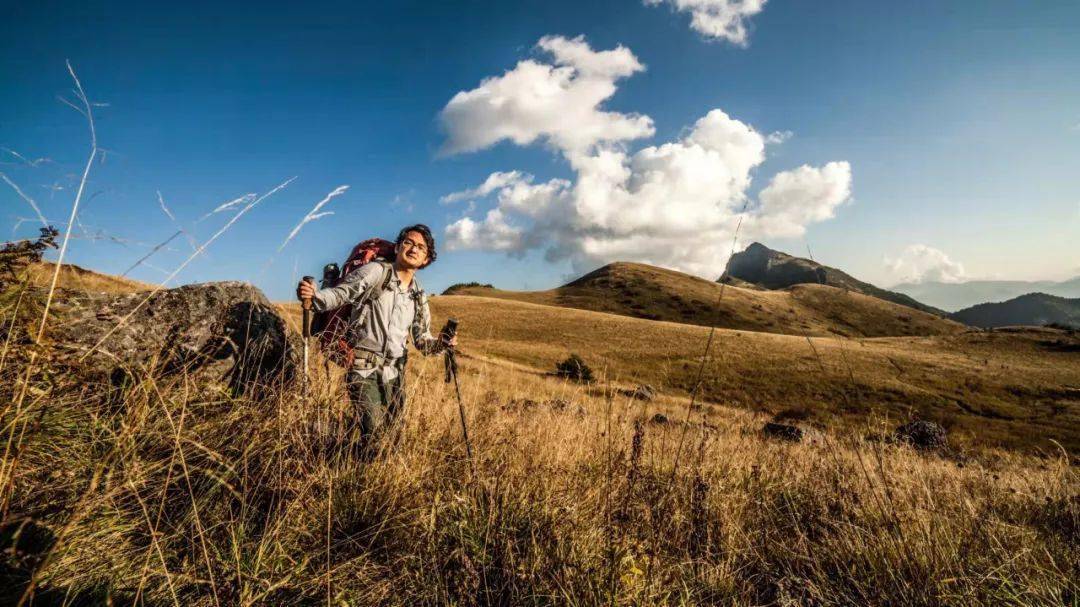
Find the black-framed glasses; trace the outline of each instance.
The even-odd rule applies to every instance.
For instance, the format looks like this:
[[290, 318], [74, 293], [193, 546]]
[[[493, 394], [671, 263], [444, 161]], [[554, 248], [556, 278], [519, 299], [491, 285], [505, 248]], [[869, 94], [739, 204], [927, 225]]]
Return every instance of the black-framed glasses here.
[[426, 252], [427, 248], [426, 244], [414, 242], [408, 239], [404, 239], [401, 243], [403, 248], [415, 248], [422, 252]]

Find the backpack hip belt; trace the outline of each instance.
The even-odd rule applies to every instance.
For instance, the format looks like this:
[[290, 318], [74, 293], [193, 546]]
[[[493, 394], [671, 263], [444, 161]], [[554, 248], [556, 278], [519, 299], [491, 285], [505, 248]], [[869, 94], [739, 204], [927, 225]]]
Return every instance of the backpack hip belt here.
[[390, 358], [379, 353], [358, 348], [354, 350], [354, 361], [365, 361], [369, 363], [374, 367], [381, 367], [393, 365], [399, 362], [402, 357]]

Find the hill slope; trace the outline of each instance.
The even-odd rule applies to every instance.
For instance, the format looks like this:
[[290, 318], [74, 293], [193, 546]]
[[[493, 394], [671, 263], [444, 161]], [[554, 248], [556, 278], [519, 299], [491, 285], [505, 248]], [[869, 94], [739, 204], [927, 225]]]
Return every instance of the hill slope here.
[[987, 302], [1000, 302], [1030, 293], [1043, 293], [1060, 297], [1071, 298], [1080, 298], [1080, 276], [1069, 280], [1060, 282], [1044, 281], [971, 281], [960, 283], [929, 282], [900, 284], [892, 287], [894, 291], [905, 294], [933, 306], [952, 312]]
[[[13, 605], [29, 595], [37, 605], [166, 604], [392, 605], [557, 604], [769, 604], [922, 605], [1069, 604], [1076, 585], [1076, 470], [1049, 439], [1076, 437], [1076, 358], [1043, 342], [1076, 338], [1055, 330], [972, 332], [956, 337], [867, 339], [810, 338], [718, 330], [704, 373], [706, 397], [733, 406], [690, 405], [685, 389], [692, 383], [708, 328], [487, 298], [434, 297], [436, 323], [451, 314], [462, 319], [460, 382], [445, 383], [440, 357], [415, 357], [408, 367], [406, 406], [376, 457], [357, 462], [348, 426], [354, 418], [337, 371], [313, 361], [305, 387], [287, 384], [260, 398], [238, 397], [186, 374], [163, 376], [158, 366], [133, 365], [120, 381], [90, 382], [40, 366], [77, 353], [59, 342], [10, 353], [0, 377], [19, 397], [2, 410], [12, 447], [0, 462], [0, 499], [7, 515], [0, 533], [0, 604]], [[900, 422], [925, 410], [947, 424], [959, 457], [926, 456], [883, 439]], [[607, 377], [653, 381], [662, 394], [651, 402], [631, 399], [607, 381], [585, 386], [545, 374], [572, 347]], [[734, 407], [781, 413], [808, 425], [800, 443], [772, 440], [760, 432], [766, 415]], [[1041, 458], [994, 450], [999, 434], [1003, 445], [1040, 449]], [[295, 321], [300, 306], [283, 304]]]
[[985, 327], [998, 327], [1014, 325], [1047, 325], [1052, 323], [1080, 328], [1080, 299], [1068, 299], [1043, 293], [1032, 293], [998, 303], [984, 303], [954, 313], [949, 317], [972, 326]]
[[803, 284], [821, 284], [854, 291], [932, 314], [943, 316], [943, 311], [919, 302], [907, 295], [886, 290], [859, 280], [838, 269], [823, 265], [811, 260], [792, 256], [755, 242], [730, 258], [723, 276], [718, 280], [728, 282], [733, 278], [769, 289], [782, 289]]
[[[834, 335], [806, 336], [722, 329], [715, 334], [701, 377], [698, 400], [771, 413], [794, 412], [824, 426], [864, 427], [869, 418], [885, 416], [892, 420], [920, 417], [942, 421], [960, 443], [975, 447], [1050, 448], [1047, 438], [1056, 440], [1074, 454], [1080, 445], [1080, 337], [1051, 328], [868, 339], [845, 339]], [[702, 353], [710, 331], [708, 327], [642, 319], [559, 306], [468, 296], [443, 296], [431, 298], [436, 327], [450, 316], [460, 320], [463, 358], [488, 360], [510, 373], [542, 377], [571, 352], [579, 353], [602, 376], [622, 385], [651, 383], [665, 393], [679, 412], [697, 382]], [[591, 288], [600, 278], [628, 277], [620, 271], [671, 273], [667, 270], [616, 263], [616, 273], [593, 273], [575, 282], [577, 288]], [[81, 283], [139, 290], [143, 285], [80, 269]], [[812, 284], [799, 301], [813, 302], [813, 296], [876, 299]], [[299, 304], [279, 304], [294, 328], [299, 326]], [[725, 301], [732, 292], [780, 298], [789, 292], [761, 292], [725, 287]], [[694, 278], [715, 290], [722, 285]]]
[[[1053, 448], [1048, 438], [1056, 439], [1074, 454], [1080, 445], [1080, 338], [1052, 328], [972, 333], [948, 336], [859, 339], [796, 336], [728, 330], [717, 330], [702, 376], [699, 400], [773, 413], [795, 411], [825, 425], [865, 424], [870, 416], [894, 420], [921, 417], [941, 421], [967, 445]], [[570, 353], [579, 353], [596, 372], [626, 383], [650, 383], [664, 390], [688, 395], [695, 384], [709, 329], [700, 326], [650, 321], [588, 311], [485, 298], [444, 296], [431, 299], [437, 323], [450, 316], [459, 319], [464, 354], [507, 361], [546, 373]]]
[[[64, 263], [61, 269], [57, 285], [59, 287], [81, 292], [101, 292], [119, 294], [135, 291], [144, 291], [154, 289], [155, 285], [123, 277], [105, 274], [86, 269], [76, 265]], [[55, 264], [51, 262], [40, 262], [28, 266], [30, 284], [35, 286], [48, 287], [51, 283], [55, 268]]]
[[850, 336], [931, 335], [956, 333], [963, 330], [962, 326], [946, 319], [859, 293], [825, 285], [803, 284], [781, 291], [763, 290], [724, 285], [679, 272], [636, 263], [618, 262], [603, 267], [561, 287], [545, 291], [524, 292], [506, 291], [482, 287], [461, 287], [449, 291], [455, 295], [471, 295], [605, 312], [653, 320], [795, 335], [819, 335], [836, 334]]

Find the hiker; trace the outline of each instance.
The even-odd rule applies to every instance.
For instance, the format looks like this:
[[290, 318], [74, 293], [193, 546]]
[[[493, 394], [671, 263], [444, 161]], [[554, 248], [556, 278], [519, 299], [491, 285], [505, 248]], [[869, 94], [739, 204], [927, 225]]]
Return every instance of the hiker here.
[[407, 359], [407, 338], [411, 334], [415, 348], [425, 355], [437, 354], [456, 345], [456, 336], [444, 340], [431, 336], [431, 320], [427, 297], [415, 276], [417, 270], [427, 267], [436, 259], [435, 241], [427, 225], [417, 224], [401, 229], [393, 246], [393, 258], [367, 263], [344, 276], [337, 285], [317, 290], [311, 282], [301, 281], [297, 288], [297, 297], [302, 300], [309, 297], [316, 312], [327, 312], [351, 303], [352, 307], [344, 335], [352, 352], [345, 385], [359, 425], [362, 452], [369, 456], [373, 454], [374, 439], [399, 416], [404, 406], [404, 371]]

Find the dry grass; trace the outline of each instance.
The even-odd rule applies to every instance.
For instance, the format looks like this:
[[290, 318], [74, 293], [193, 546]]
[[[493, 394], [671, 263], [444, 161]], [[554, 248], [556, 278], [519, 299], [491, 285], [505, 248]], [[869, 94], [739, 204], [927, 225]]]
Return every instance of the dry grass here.
[[[1076, 602], [1080, 512], [1077, 472], [1062, 453], [1041, 458], [990, 449], [961, 460], [919, 455], [908, 448], [863, 439], [865, 429], [833, 425], [801, 444], [767, 442], [758, 431], [766, 416], [742, 406], [711, 405], [695, 410], [687, 424], [685, 394], [670, 388], [655, 402], [633, 401], [614, 390], [657, 371], [670, 382], [704, 344], [705, 328], [480, 298], [440, 297], [432, 303], [438, 320], [452, 314], [463, 320], [462, 382], [476, 461], [474, 476], [464, 455], [454, 398], [438, 360], [415, 358], [408, 376], [408, 405], [397, 442], [373, 463], [361, 463], [326, 448], [330, 428], [348, 412], [336, 377], [320, 377], [309, 399], [288, 388], [261, 402], [232, 396], [220, 386], [132, 370], [130, 382], [116, 388], [50, 375], [46, 356], [27, 375], [19, 350], [3, 370], [2, 438], [8, 446], [0, 463], [0, 539], [16, 548], [4, 556], [0, 601], [17, 602], [32, 577], [34, 604], [254, 605], [258, 604], [457, 605], [505, 604], [1054, 605]], [[1010, 369], [993, 381], [1040, 386], [1075, 380], [1076, 364], [1049, 366], [1035, 336], [1010, 334], [848, 341], [813, 339], [823, 372], [802, 337], [718, 331], [708, 393], [722, 401], [726, 389], [745, 396], [780, 379], [792, 394], [842, 392], [848, 367], [867, 391], [889, 373], [874, 370], [887, 354], [921, 381], [976, 366], [971, 352], [1006, 353]], [[567, 383], [542, 373], [569, 349], [579, 349], [605, 377], [593, 387]], [[3, 326], [33, 327], [33, 316], [11, 323], [11, 306]]]
[[[134, 291], [146, 291], [154, 289], [157, 285], [150, 284], [127, 278], [99, 273], [70, 264], [64, 264], [59, 274], [57, 287], [73, 291], [88, 293], [96, 292], [100, 293], [121, 294], [130, 293]], [[29, 266], [29, 285], [48, 288], [55, 269], [55, 264], [48, 262], [41, 262]]]
[[[1060, 343], [1080, 341], [1061, 331], [1037, 330], [1009, 332], [970, 331], [950, 336], [849, 339], [835, 337], [805, 337], [718, 329], [704, 372], [700, 395], [707, 401], [774, 414], [793, 410], [806, 412], [811, 421], [829, 427], [840, 424], [865, 430], [869, 419], [891, 418], [896, 424], [914, 418], [936, 419], [950, 429], [955, 444], [977, 449], [1000, 447], [1055, 451], [1054, 439], [1075, 454], [1080, 447], [1080, 359]], [[466, 353], [492, 360], [507, 361], [532, 374], [553, 372], [555, 363], [574, 351], [619, 384], [650, 383], [680, 398], [693, 390], [709, 329], [699, 326], [635, 319], [611, 314], [466, 296], [432, 297], [433, 313], [438, 317], [455, 317], [461, 321]]]
[[493, 298], [605, 312], [640, 318], [754, 331], [798, 335], [835, 335], [865, 337], [956, 334], [965, 331], [964, 325], [934, 315], [855, 292], [829, 286], [807, 284], [780, 291], [772, 291], [726, 286], [684, 273], [637, 263], [619, 262], [604, 267], [562, 287], [545, 291], [522, 292], [476, 287], [454, 289], [453, 294]]

